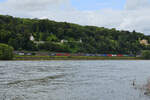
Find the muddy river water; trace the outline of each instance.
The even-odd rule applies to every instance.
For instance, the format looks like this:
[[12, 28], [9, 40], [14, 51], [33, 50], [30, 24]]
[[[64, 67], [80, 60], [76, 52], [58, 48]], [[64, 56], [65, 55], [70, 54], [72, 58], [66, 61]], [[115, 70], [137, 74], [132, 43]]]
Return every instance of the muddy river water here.
[[[150, 61], [143, 61], [145, 60], [137, 61], [116, 61], [107, 60], [101, 61], [84, 61], [79, 61], [0, 61], [0, 100], [150, 100], [149, 96], [144, 95], [144, 90], [140, 88], [144, 84], [145, 84], [150, 77]], [[136, 87], [133, 86], [133, 80], [135, 83]]]

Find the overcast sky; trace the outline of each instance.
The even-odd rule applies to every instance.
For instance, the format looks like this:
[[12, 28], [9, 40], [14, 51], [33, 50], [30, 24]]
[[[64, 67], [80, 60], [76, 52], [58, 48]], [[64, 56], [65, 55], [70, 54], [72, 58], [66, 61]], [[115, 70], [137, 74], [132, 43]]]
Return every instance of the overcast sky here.
[[0, 14], [6, 14], [19, 17], [40, 18], [48, 18], [52, 20], [59, 21], [65, 21], [79, 24], [84, 25], [93, 25], [102, 27], [113, 28], [124, 30], [129, 30], [131, 31], [136, 30], [136, 31], [145, 33], [150, 35], [150, 0], [0, 0]]

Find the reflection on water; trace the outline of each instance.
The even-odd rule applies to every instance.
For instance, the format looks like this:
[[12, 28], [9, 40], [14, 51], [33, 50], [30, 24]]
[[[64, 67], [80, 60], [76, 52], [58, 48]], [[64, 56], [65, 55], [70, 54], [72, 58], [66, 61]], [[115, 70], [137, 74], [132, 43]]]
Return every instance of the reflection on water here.
[[[146, 83], [147, 79], [149, 79], [150, 75], [149, 61], [9, 61], [3, 62], [5, 61], [0, 61], [0, 100], [149, 100], [150, 98], [144, 95], [144, 90], [139, 87]], [[136, 88], [133, 84], [133, 80], [136, 80]]]

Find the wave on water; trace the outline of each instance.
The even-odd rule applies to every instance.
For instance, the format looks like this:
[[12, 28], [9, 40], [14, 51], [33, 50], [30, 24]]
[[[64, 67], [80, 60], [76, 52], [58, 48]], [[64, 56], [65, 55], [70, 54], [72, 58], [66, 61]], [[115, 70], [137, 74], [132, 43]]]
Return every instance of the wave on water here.
[[12, 82], [7, 83], [7, 85], [14, 85], [26, 83], [30, 82], [34, 82], [47, 83], [48, 81], [60, 78], [64, 77], [66, 75], [55, 75], [51, 76], [47, 76], [42, 78], [33, 79], [25, 80], [19, 80]]

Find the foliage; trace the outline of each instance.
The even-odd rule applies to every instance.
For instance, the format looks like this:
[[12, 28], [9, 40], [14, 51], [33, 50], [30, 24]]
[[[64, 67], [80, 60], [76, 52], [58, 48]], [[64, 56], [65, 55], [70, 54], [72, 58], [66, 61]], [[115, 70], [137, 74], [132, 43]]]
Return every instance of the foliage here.
[[13, 59], [13, 48], [12, 47], [5, 44], [0, 43], [0, 60], [9, 60]]
[[142, 58], [146, 59], [150, 59], [150, 50], [146, 50], [142, 52]]
[[[63, 22], [56, 22], [51, 20], [45, 19], [41, 20], [37, 19], [35, 19], [15, 18], [11, 16], [8, 16], [0, 15], [0, 42], [3, 43], [8, 44], [14, 47], [15, 50], [31, 50], [29, 51], [38, 50], [47, 50], [53, 52], [66, 52], [75, 53], [79, 52], [88, 53], [103, 53], [124, 54], [135, 54], [140, 51], [143, 50], [149, 50], [150, 48], [150, 47], [145, 46], [140, 44], [139, 39], [146, 39], [150, 42], [150, 37], [138, 32], [132, 31], [134, 32], [124, 31], [119, 31], [113, 28], [114, 29], [109, 29], [101, 27], [91, 26], [83, 26], [75, 24]], [[33, 35], [36, 41], [45, 41], [45, 43], [43, 44], [37, 44], [32, 41], [30, 41], [30, 36]], [[68, 40], [68, 42], [64, 43], [60, 43], [61, 40]], [[82, 43], [79, 42], [80, 38], [82, 41]]]

